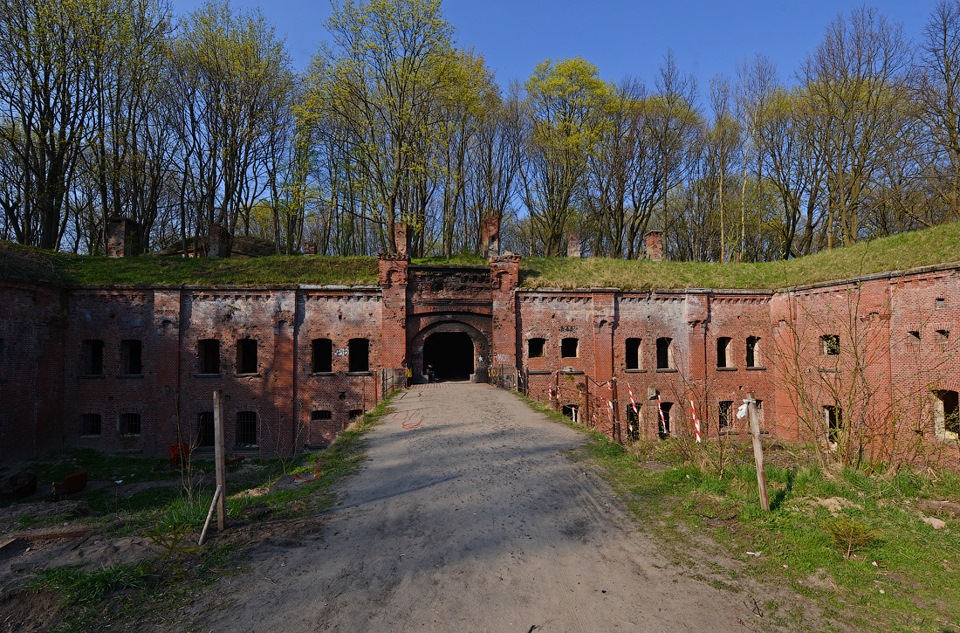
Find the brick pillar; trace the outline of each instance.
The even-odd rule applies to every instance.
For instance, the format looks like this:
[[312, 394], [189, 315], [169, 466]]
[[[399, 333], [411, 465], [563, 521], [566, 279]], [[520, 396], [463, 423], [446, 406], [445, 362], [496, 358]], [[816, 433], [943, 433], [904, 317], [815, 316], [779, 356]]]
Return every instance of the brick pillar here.
[[661, 261], [664, 259], [663, 236], [663, 231], [652, 230], [647, 232], [645, 236], [645, 249], [646, 259], [653, 261]]
[[[614, 334], [616, 322], [616, 289], [592, 289], [592, 301], [594, 309], [593, 330], [594, 364], [591, 372], [593, 380], [602, 383], [614, 378]], [[603, 386], [595, 396], [592, 414], [594, 424], [598, 431], [612, 438], [613, 430], [608, 403], [613, 397], [613, 390]], [[617, 415], [621, 417], [619, 403], [613, 402]]]
[[484, 220], [482, 230], [482, 236], [481, 253], [488, 259], [496, 257], [500, 255], [499, 233], [500, 233], [500, 221], [498, 215], [490, 215]]
[[[181, 376], [188, 381], [191, 377], [195, 350], [181, 349], [181, 291], [177, 289], [162, 290], [158, 289], [153, 292], [153, 315], [155, 339], [156, 363], [155, 388], [161, 397], [157, 399], [159, 410], [155, 413], [159, 426], [156, 442], [159, 447], [177, 444], [178, 400], [184, 396], [179, 393]], [[195, 421], [183, 418], [181, 428], [183, 433], [189, 433]]]
[[571, 233], [568, 235], [567, 250], [567, 257], [572, 258], [580, 258], [582, 254], [581, 236], [577, 233]]
[[395, 257], [405, 259], [409, 259], [411, 251], [412, 239], [412, 234], [411, 227], [407, 224], [403, 222], [397, 222], [394, 226], [394, 237]]
[[381, 341], [382, 347], [381, 362], [382, 368], [399, 369], [404, 361], [410, 362], [407, 356], [407, 338], [406, 325], [409, 258], [382, 254], [379, 257], [379, 284], [381, 289], [382, 303]]
[[490, 259], [492, 287], [492, 331], [491, 350], [492, 364], [497, 366], [518, 367], [518, 345], [516, 291], [519, 283], [519, 264], [521, 259], [519, 255], [503, 255]]
[[276, 309], [273, 320], [274, 330], [274, 350], [272, 366], [264, 371], [265, 382], [270, 385], [269, 393], [272, 400], [272, 419], [264, 420], [268, 424], [272, 424], [277, 437], [269, 448], [277, 451], [278, 455], [293, 455], [298, 447], [306, 443], [302, 431], [303, 422], [302, 415], [299, 411], [295, 382], [296, 373], [295, 368], [296, 361], [295, 334], [296, 296], [295, 291], [277, 292]]

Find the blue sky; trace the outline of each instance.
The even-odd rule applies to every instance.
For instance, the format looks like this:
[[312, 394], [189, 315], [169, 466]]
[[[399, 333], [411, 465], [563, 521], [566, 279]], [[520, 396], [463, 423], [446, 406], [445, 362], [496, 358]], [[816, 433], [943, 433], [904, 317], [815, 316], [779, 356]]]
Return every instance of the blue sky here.
[[[796, 70], [822, 39], [826, 27], [836, 16], [864, 3], [855, 1], [797, 0], [704, 1], [670, 0], [635, 2], [624, 0], [446, 0], [443, 5], [444, 16], [454, 25], [458, 46], [472, 49], [484, 57], [503, 87], [515, 79], [525, 81], [539, 61], [581, 56], [597, 66], [603, 79], [617, 81], [631, 75], [651, 84], [668, 49], [672, 49], [681, 71], [697, 75], [701, 96], [706, 94], [708, 78], [721, 73], [735, 80], [737, 65], [761, 52], [776, 63], [783, 79], [790, 83]], [[330, 12], [329, 0], [231, 0], [235, 8], [258, 7], [285, 40], [298, 70], [304, 70], [326, 36], [325, 21]], [[907, 37], [917, 40], [937, 0], [878, 0], [870, 3], [901, 24]], [[181, 15], [196, 9], [202, 2], [191, 0], [172, 0], [175, 14]]]

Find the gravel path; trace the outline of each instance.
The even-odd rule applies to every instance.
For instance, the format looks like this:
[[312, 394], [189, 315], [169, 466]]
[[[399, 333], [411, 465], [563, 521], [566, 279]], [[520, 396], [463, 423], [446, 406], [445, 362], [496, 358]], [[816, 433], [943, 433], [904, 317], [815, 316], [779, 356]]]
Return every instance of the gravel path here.
[[680, 574], [631, 522], [608, 487], [586, 464], [572, 461], [563, 453], [581, 445], [583, 436], [534, 412], [512, 394], [484, 385], [451, 383], [415, 387], [393, 400], [395, 411], [368, 434], [368, 459], [364, 468], [343, 486], [341, 504], [327, 515], [322, 531], [303, 540], [258, 546], [250, 572], [222, 581], [196, 606], [201, 615], [190, 631], [283, 631], [292, 633], [322, 631], [481, 631], [529, 633], [533, 631], [748, 631], [758, 625], [740, 595], [720, 591]]

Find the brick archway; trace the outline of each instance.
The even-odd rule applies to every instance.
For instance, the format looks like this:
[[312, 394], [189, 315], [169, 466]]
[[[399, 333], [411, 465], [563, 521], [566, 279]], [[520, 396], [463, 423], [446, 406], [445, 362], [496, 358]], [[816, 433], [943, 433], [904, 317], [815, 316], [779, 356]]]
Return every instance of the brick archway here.
[[[435, 322], [422, 328], [412, 339], [412, 362], [413, 370], [416, 375], [427, 375], [426, 365], [432, 361], [427, 356], [432, 354], [432, 360], [441, 362], [440, 366], [435, 367], [439, 379], [468, 379], [472, 382], [486, 382], [488, 378], [488, 369], [490, 362], [490, 343], [487, 334], [470, 324], [452, 319]], [[472, 358], [462, 358], [466, 354], [470, 354]], [[464, 368], [469, 366], [469, 377]], [[444, 351], [438, 351], [442, 347]]]

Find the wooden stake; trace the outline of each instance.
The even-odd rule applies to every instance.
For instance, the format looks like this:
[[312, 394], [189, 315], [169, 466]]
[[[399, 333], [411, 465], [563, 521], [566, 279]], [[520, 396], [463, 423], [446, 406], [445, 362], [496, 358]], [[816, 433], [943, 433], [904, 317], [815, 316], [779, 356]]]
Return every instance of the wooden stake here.
[[205, 540], [207, 532], [215, 506], [216, 506], [221, 495], [222, 489], [218, 486], [216, 490], [206, 518], [198, 544], [198, 545], [202, 546]]
[[225, 528], [226, 513], [225, 506], [226, 491], [225, 480], [225, 461], [222, 394], [221, 390], [215, 390], [213, 395], [214, 409], [215, 461], [217, 490], [221, 491], [217, 507], [217, 513], [218, 531], [222, 532]]
[[770, 504], [767, 492], [766, 481], [763, 458], [763, 452], [760, 437], [759, 419], [755, 401], [752, 394], [748, 393], [746, 400], [748, 407], [748, 413], [751, 429], [753, 446], [756, 465], [757, 477], [761, 507], [766, 511], [770, 511]]

